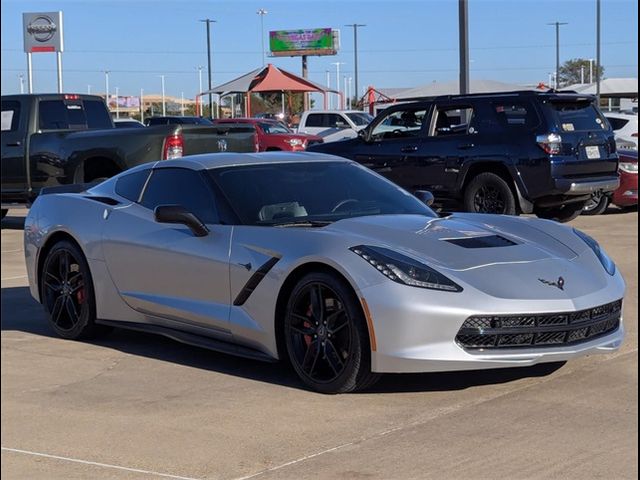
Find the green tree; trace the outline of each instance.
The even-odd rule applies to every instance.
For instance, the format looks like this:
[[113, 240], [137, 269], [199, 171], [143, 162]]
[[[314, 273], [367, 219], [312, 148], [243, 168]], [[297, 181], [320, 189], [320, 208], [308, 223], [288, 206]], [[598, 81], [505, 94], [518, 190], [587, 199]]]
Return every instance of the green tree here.
[[[564, 61], [559, 70], [559, 82], [561, 86], [565, 86], [580, 83], [584, 76], [584, 83], [589, 83], [590, 79], [590, 62], [588, 59], [578, 58]], [[592, 62], [593, 74], [593, 82], [595, 82], [598, 78], [603, 79], [604, 71], [603, 65], [596, 69], [595, 61]]]

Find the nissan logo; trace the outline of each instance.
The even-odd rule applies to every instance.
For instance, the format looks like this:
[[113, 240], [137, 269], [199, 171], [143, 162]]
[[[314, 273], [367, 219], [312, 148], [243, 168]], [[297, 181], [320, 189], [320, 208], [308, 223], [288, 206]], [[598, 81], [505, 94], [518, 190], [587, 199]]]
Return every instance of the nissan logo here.
[[57, 27], [53, 20], [47, 16], [41, 15], [32, 20], [27, 27], [27, 32], [37, 41], [43, 43], [47, 42], [53, 38], [57, 30]]

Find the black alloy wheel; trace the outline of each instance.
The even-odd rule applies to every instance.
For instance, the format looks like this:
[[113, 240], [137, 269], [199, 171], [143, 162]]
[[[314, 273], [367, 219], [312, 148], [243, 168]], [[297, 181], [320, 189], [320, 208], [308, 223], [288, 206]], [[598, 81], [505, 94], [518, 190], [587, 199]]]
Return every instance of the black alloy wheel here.
[[601, 191], [593, 194], [584, 206], [581, 215], [599, 215], [605, 212], [609, 206], [610, 200], [608, 195]]
[[93, 286], [87, 264], [82, 253], [76, 245], [67, 241], [61, 241], [52, 247], [46, 258], [40, 275], [41, 289], [41, 300], [49, 318], [50, 325], [59, 336], [69, 339], [78, 339], [84, 337], [89, 337], [105, 329], [95, 325], [95, 302]]
[[478, 175], [469, 183], [464, 193], [464, 206], [466, 211], [477, 213], [494, 214], [513, 215], [517, 215], [516, 201], [513, 193], [507, 182], [499, 176], [493, 173], [487, 172]]
[[368, 334], [360, 305], [348, 286], [335, 276], [323, 273], [306, 275], [294, 289], [288, 303], [284, 327], [284, 333], [289, 359], [300, 378], [312, 389], [325, 393], [342, 393], [368, 387], [379, 377], [371, 373]]

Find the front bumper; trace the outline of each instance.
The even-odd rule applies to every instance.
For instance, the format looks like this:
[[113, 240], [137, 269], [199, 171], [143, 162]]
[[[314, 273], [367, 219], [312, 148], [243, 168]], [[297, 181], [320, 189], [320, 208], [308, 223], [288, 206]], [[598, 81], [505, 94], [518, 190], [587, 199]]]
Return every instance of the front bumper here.
[[612, 200], [614, 204], [622, 207], [636, 205], [638, 204], [638, 173], [629, 173], [621, 171], [619, 188], [613, 193]]
[[369, 287], [359, 292], [368, 304], [376, 342], [376, 350], [372, 352], [372, 371], [383, 373], [410, 373], [469, 370], [526, 366], [542, 363], [563, 361], [588, 354], [613, 352], [620, 348], [624, 338], [624, 326], [621, 318], [619, 328], [600, 337], [566, 345], [507, 348], [488, 350], [463, 348], [456, 341], [456, 336], [467, 318], [479, 315], [512, 315], [538, 313], [571, 312], [589, 309], [615, 301], [624, 296], [624, 280], [617, 274], [608, 283], [608, 287], [578, 298], [563, 298], [561, 293], [556, 300], [523, 300], [503, 299], [467, 290], [461, 293], [440, 292], [403, 286], [389, 282]]

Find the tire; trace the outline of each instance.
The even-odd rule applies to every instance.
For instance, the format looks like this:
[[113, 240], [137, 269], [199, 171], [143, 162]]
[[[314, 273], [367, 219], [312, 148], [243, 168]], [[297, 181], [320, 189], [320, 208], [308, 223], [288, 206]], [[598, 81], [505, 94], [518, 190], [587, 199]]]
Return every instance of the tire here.
[[40, 277], [40, 284], [41, 300], [46, 312], [50, 326], [61, 337], [67, 339], [79, 339], [92, 338], [110, 329], [95, 324], [96, 316], [95, 295], [90, 272], [85, 258], [78, 246], [68, 240], [62, 240], [54, 245], [49, 251], [44, 261]]
[[8, 213], [8, 209], [1, 209], [1, 212], [0, 210], [1, 215], [0, 219], [4, 219]]
[[283, 332], [288, 357], [291, 364], [302, 381], [311, 389], [323, 393], [332, 394], [350, 392], [369, 387], [380, 377], [371, 372], [371, 361], [369, 335], [361, 305], [349, 285], [336, 275], [319, 272], [309, 274], [303, 277], [294, 288], [289, 298], [286, 309]]
[[501, 177], [493, 173], [487, 172], [479, 174], [470, 181], [464, 191], [463, 200], [465, 211], [476, 213], [481, 213], [511, 215], [517, 215], [517, 206], [515, 197], [508, 183]]
[[561, 223], [566, 223], [571, 221], [578, 217], [582, 212], [585, 204], [582, 202], [578, 202], [557, 207], [549, 208], [540, 208], [535, 210], [535, 214], [540, 218], [554, 220]]
[[589, 216], [600, 215], [605, 212], [609, 205], [610, 201], [609, 196], [600, 192], [596, 194], [592, 195], [592, 197], [584, 206], [581, 214]]

